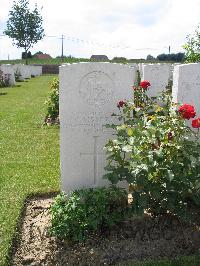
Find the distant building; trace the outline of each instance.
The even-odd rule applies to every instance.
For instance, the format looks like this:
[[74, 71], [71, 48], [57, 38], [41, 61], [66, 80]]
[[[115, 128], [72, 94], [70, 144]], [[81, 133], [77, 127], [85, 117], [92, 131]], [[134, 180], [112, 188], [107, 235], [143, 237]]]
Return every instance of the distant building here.
[[107, 56], [105, 55], [92, 55], [90, 59], [90, 60], [95, 61], [105, 61], [109, 60]]
[[35, 57], [33, 58], [40, 59], [51, 59], [52, 57], [48, 54], [37, 54], [33, 56]]

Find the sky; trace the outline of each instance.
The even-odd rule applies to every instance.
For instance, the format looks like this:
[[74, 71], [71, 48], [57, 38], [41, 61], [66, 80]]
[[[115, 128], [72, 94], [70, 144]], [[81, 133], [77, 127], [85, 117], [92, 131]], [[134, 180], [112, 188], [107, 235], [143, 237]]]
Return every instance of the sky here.
[[[42, 8], [41, 12], [43, 19], [43, 25], [46, 37], [31, 48], [31, 53], [33, 54], [38, 51], [50, 54], [53, 57], [61, 55], [61, 36], [64, 35], [64, 55], [68, 56], [71, 55], [77, 57], [88, 58], [93, 54], [102, 54], [106, 55], [111, 59], [116, 56], [131, 58], [145, 58], [150, 54], [154, 56], [163, 53], [168, 53], [168, 47], [171, 46], [171, 53], [183, 52], [182, 46], [186, 41], [187, 35], [193, 33], [200, 22], [200, 0], [99, 0], [29, 0], [31, 10], [37, 2], [38, 9]], [[12, 45], [12, 40], [4, 36], [0, 36], [0, 54], [0, 59], [15, 59], [20, 58], [22, 50]], [[0, 0], [1, 5], [0, 12], [0, 35], [5, 30], [9, 12], [12, 8], [13, 0]]]

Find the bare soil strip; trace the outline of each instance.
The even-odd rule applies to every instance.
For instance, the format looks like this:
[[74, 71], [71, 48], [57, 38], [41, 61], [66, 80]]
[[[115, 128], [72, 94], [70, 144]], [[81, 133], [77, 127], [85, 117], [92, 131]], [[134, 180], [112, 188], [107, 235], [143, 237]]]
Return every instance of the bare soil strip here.
[[184, 255], [198, 254], [200, 250], [200, 226], [199, 215], [195, 214], [193, 218], [193, 222], [181, 224], [175, 217], [165, 216], [153, 218], [149, 216], [131, 219], [114, 228], [112, 231], [106, 232], [101, 235], [92, 236], [83, 244], [73, 244], [66, 241], [59, 241], [54, 237], [50, 236], [49, 231], [51, 224], [51, 216], [49, 210], [54, 198], [50, 198], [31, 199], [28, 201], [22, 223], [20, 235], [20, 240], [17, 245], [15, 254], [12, 259], [12, 265], [63, 265], [111, 265], [128, 260], [141, 260], [152, 259], [173, 258]]

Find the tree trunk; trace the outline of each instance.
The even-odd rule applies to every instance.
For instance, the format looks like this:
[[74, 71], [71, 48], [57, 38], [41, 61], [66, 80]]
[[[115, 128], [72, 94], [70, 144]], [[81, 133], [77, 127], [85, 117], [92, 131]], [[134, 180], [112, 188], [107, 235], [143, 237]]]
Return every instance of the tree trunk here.
[[28, 53], [27, 52], [29, 51], [25, 50], [25, 64], [28, 65]]

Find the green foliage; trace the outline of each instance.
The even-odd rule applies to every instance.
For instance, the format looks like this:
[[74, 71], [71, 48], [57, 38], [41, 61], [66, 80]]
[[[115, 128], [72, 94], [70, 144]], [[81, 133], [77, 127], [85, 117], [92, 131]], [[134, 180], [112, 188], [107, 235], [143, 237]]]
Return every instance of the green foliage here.
[[[34, 58], [29, 59], [30, 64], [38, 64], [42, 65], [47, 64], [60, 64], [61, 62], [61, 57], [56, 58], [44, 59], [39, 59], [32, 57]], [[68, 56], [65, 58], [64, 56], [64, 63], [69, 63], [86, 62], [90, 62], [90, 59], [86, 58], [77, 58]], [[25, 60], [17, 59], [15, 60], [0, 60], [0, 64], [24, 64], [25, 62]], [[147, 61], [143, 59], [128, 59], [125, 61], [120, 62], [123, 63], [144, 63]], [[116, 62], [112, 60], [111, 60], [108, 62]], [[154, 61], [154, 63], [158, 62], [159, 63], [158, 59], [157, 61]]]
[[[40, 65], [50, 64], [51, 65], [60, 65], [61, 61], [61, 56], [60, 58], [56, 58], [42, 59], [34, 58], [34, 54], [33, 56], [29, 61], [31, 65], [35, 64]], [[64, 63], [72, 63], [85, 62], [89, 62], [90, 60], [85, 58], [81, 58], [67, 57], [68, 58], [64, 58]], [[19, 59], [15, 59], [17, 60], [0, 60], [0, 64], [25, 64], [25, 60]]]
[[146, 60], [150, 61], [153, 60], [151, 61], [155, 60], [155, 56], [154, 58], [153, 56], [149, 54], [149, 56], [148, 54]]
[[157, 56], [157, 60], [162, 61], [169, 61], [180, 62], [184, 61], [185, 57], [185, 54], [180, 52], [175, 54], [174, 53], [168, 54], [161, 54]]
[[47, 124], [50, 123], [59, 123], [59, 79], [55, 77], [51, 84], [51, 89], [48, 98], [45, 102], [45, 104], [47, 107], [47, 111], [45, 119], [45, 123]]
[[108, 179], [112, 184], [116, 184], [120, 181], [125, 180], [129, 183], [132, 191], [133, 199], [133, 208], [136, 213], [143, 213], [144, 209], [148, 209], [155, 214], [170, 212], [184, 217], [188, 196], [198, 203], [199, 199], [197, 196], [200, 174], [200, 144], [192, 130], [185, 125], [185, 121], [181, 118], [176, 109], [176, 106], [172, 104], [170, 95], [165, 93], [158, 99], [152, 98], [148, 98], [145, 91], [141, 88], [135, 89], [135, 96], [133, 102], [128, 102], [120, 109], [120, 113], [115, 116], [120, 122], [116, 125], [107, 125], [114, 129], [115, 138], [108, 141], [105, 147], [108, 155], [108, 164], [105, 169], [108, 173], [103, 177]]
[[182, 47], [185, 49], [186, 53], [186, 62], [192, 63], [195, 62], [200, 62], [200, 26], [198, 26], [193, 35], [188, 35], [187, 38], [187, 43]]
[[14, 74], [15, 76], [15, 80], [16, 82], [20, 81], [21, 73], [19, 69], [17, 69]]
[[104, 229], [110, 228], [114, 225], [125, 219], [129, 213], [128, 204], [128, 196], [126, 191], [122, 189], [114, 187], [106, 188], [92, 188], [76, 190], [68, 197], [63, 194], [57, 196], [55, 202], [51, 208], [52, 220], [52, 226], [51, 230], [52, 234], [58, 237], [63, 239], [67, 239], [73, 241], [82, 241], [86, 238], [89, 233], [96, 233]]
[[115, 57], [111, 60], [118, 62], [116, 61], [122, 62], [123, 61], [127, 61], [127, 58], [123, 57]]
[[36, 4], [35, 7], [32, 11], [29, 8], [29, 1], [27, 0], [18, 0], [18, 2], [14, 1], [12, 9], [9, 13], [9, 17], [7, 23], [7, 27], [5, 31], [4, 32], [7, 36], [13, 39], [13, 44], [17, 46], [19, 48], [23, 48], [25, 52], [25, 53], [27, 57], [27, 53], [32, 46], [44, 37], [44, 30], [42, 26], [42, 18]]

